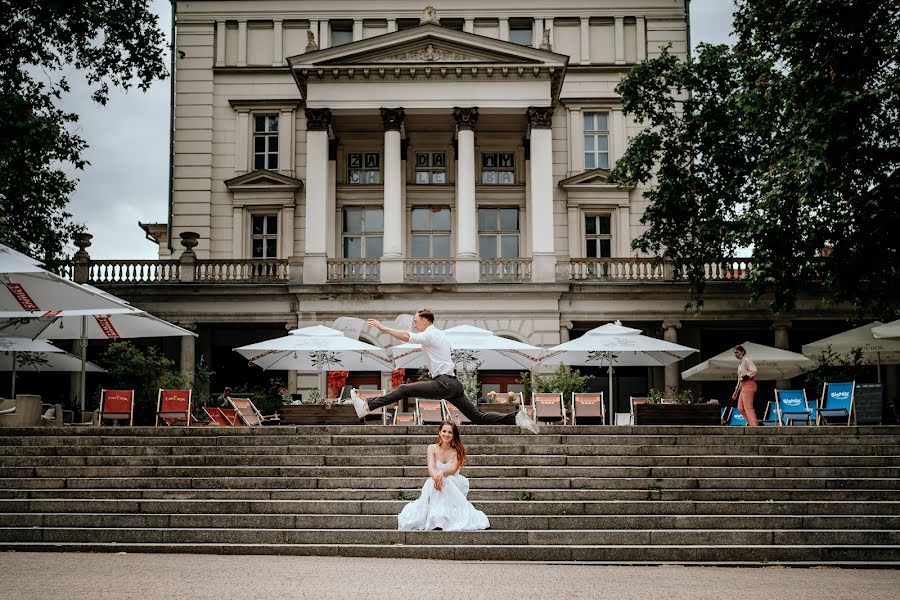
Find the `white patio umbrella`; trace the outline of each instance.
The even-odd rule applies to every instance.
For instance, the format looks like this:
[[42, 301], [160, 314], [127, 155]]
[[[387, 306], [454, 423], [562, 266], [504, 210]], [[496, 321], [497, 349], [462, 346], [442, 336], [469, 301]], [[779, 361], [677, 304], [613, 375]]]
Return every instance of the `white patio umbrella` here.
[[[543, 350], [539, 347], [499, 336], [488, 330], [468, 325], [460, 325], [443, 330], [451, 346], [451, 358], [458, 369], [466, 370], [474, 367], [480, 363], [480, 368], [495, 370], [512, 370], [531, 369]], [[427, 364], [420, 345], [409, 342], [392, 347], [394, 362], [397, 368], [418, 368]]]
[[[758, 370], [756, 380], [785, 380], [798, 376], [814, 367], [815, 363], [804, 355], [756, 343], [744, 342], [742, 345]], [[732, 347], [721, 353], [681, 373], [682, 378], [687, 381], [736, 381], [739, 361], [735, 358]]]
[[[110, 340], [156, 337], [187, 336], [196, 336], [196, 334], [132, 306], [125, 300], [89, 285], [78, 286], [113, 304], [108, 308], [100, 308], [56, 311], [49, 315], [30, 318], [4, 318], [0, 313], [0, 334], [43, 339], [80, 339], [81, 359], [87, 366], [86, 351], [88, 340], [93, 339]], [[85, 368], [80, 375], [80, 394], [82, 409], [84, 411], [85, 383]]]
[[39, 262], [0, 244], [0, 280], [7, 290], [0, 294], [0, 318], [32, 317], [50, 314], [63, 309], [114, 309], [119, 308], [113, 300], [41, 268]]
[[663, 366], [676, 362], [697, 351], [696, 349], [640, 334], [641, 330], [622, 326], [620, 322], [616, 321], [591, 330], [580, 337], [547, 349], [538, 362], [545, 364], [555, 364], [608, 367], [609, 407], [609, 414], [613, 416], [613, 387], [612, 376], [614, 366]]
[[[11, 390], [11, 397], [15, 398], [16, 388], [16, 377], [18, 372], [77, 371], [81, 369], [81, 360], [48, 342], [43, 340], [33, 340], [28, 338], [8, 337], [1, 337], [0, 342], [0, 371], [12, 371]], [[86, 367], [90, 372], [103, 372], [103, 369], [89, 362]]]
[[848, 355], [857, 348], [862, 351], [862, 361], [867, 364], [875, 365], [877, 369], [878, 382], [882, 381], [880, 365], [885, 364], [900, 364], [900, 341], [875, 337], [874, 330], [884, 325], [881, 321], [876, 321], [869, 324], [859, 327], [803, 345], [802, 350], [803, 354], [810, 357], [820, 356], [830, 347], [832, 352], [838, 355]]
[[875, 338], [882, 339], [900, 339], [900, 320], [896, 320], [885, 324], [873, 327], [872, 332]]
[[382, 371], [393, 369], [393, 365], [383, 349], [368, 343], [347, 337], [340, 331], [324, 326], [319, 325], [293, 330], [286, 336], [233, 349], [263, 370], [293, 370], [320, 373], [327, 370]]

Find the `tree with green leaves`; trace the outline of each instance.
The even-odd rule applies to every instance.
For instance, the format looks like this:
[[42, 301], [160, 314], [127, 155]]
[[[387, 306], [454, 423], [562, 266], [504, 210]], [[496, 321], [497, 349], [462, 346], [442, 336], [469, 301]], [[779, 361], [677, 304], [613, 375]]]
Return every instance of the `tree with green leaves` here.
[[735, 46], [700, 45], [695, 61], [685, 63], [666, 52], [637, 66], [618, 86], [625, 112], [648, 127], [633, 138], [610, 178], [624, 185], [647, 184], [649, 205], [642, 219], [648, 230], [632, 244], [635, 249], [672, 262], [677, 275], [689, 281], [695, 307], [702, 306], [706, 280], [703, 264], [717, 262], [743, 248], [751, 248], [753, 261], [746, 280], [753, 300], [768, 296], [774, 313], [792, 310], [801, 290], [831, 303], [848, 303], [874, 316], [893, 317], [900, 311], [900, 176], [900, 0], [738, 0], [734, 18]]
[[58, 102], [71, 90], [64, 73], [73, 70], [83, 74], [92, 88], [92, 99], [102, 105], [107, 102], [111, 85], [126, 89], [135, 86], [146, 91], [153, 81], [165, 77], [164, 38], [156, 16], [149, 11], [148, 0], [46, 0], [42, 1], [0, 0], [0, 133], [0, 242], [55, 266], [66, 259], [65, 247], [79, 227], [65, 209], [78, 181], [69, 178], [62, 168], [67, 165], [83, 171], [87, 163], [81, 156], [87, 145], [72, 129], [79, 116], [61, 109]]

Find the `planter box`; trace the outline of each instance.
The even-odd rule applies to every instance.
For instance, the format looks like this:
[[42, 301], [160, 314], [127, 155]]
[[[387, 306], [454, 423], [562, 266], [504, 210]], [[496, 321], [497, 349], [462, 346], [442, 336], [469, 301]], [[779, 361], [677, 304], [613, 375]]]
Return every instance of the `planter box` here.
[[641, 404], [635, 406], [635, 425], [721, 425], [720, 405], [690, 404]]
[[496, 403], [490, 402], [477, 405], [478, 410], [482, 412], [492, 412], [505, 414], [518, 411], [519, 402], [513, 403]]
[[279, 408], [280, 418], [280, 425], [321, 425], [344, 424], [361, 424], [352, 404], [335, 404], [328, 408], [323, 404], [310, 404], [306, 405], [286, 405]]

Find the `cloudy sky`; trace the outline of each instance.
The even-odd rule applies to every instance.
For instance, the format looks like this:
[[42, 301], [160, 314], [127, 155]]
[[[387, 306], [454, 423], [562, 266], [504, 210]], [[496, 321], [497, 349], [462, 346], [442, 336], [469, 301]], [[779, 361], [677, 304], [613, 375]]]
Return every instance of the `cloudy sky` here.
[[[89, 98], [88, 88], [75, 76], [69, 76], [74, 91], [65, 99], [64, 107], [81, 115], [77, 130], [90, 146], [85, 155], [90, 164], [84, 171], [73, 173], [80, 181], [69, 206], [76, 222], [83, 223], [94, 237], [90, 252], [94, 258], [156, 258], [156, 246], [145, 239], [138, 223], [166, 222], [167, 216], [169, 81], [157, 82], [146, 94], [134, 89], [126, 93], [114, 88], [105, 108], [92, 103]], [[694, 45], [700, 42], [721, 43], [729, 41], [733, 3], [728, 0], [692, 0], [691, 5], [691, 37]], [[152, 9], [160, 18], [160, 27], [168, 34], [171, 25], [169, 0], [153, 0]]]

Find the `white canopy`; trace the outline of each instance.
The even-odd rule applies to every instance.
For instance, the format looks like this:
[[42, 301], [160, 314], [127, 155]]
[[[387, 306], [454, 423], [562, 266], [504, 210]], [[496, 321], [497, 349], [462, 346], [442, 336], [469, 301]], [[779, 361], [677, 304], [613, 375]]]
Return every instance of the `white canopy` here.
[[[543, 364], [584, 365], [607, 366], [663, 366], [676, 362], [698, 350], [652, 337], [642, 335], [641, 330], [622, 326], [620, 322], [616, 321], [591, 330], [580, 337], [547, 349], [539, 361]], [[608, 372], [609, 382], [609, 415], [614, 414], [613, 407], [612, 368]]]
[[[23, 371], [43, 372], [50, 371], [80, 371], [82, 363], [79, 358], [66, 352], [47, 341], [16, 337], [1, 337], [0, 342], [0, 371], [12, 371], [11, 392], [11, 397], [15, 397], [16, 373]], [[88, 371], [99, 372], [105, 371], [92, 363], [86, 363], [85, 367]]]
[[858, 348], [862, 350], [862, 360], [866, 363], [874, 365], [887, 364], [900, 364], [900, 341], [874, 337], [874, 329], [884, 326], [879, 320], [875, 322], [859, 327], [807, 344], [802, 347], [803, 354], [810, 357], [818, 357], [830, 346], [832, 352], [838, 355], [849, 355], [854, 349]]
[[[758, 370], [757, 380], [781, 380], [788, 379], [798, 376], [814, 367], [815, 363], [804, 355], [756, 343], [744, 342], [742, 345]], [[739, 362], [733, 353], [733, 348], [729, 348], [721, 353], [681, 373], [682, 378], [686, 381], [736, 381]]]
[[873, 327], [872, 332], [875, 338], [883, 339], [884, 338], [891, 338], [895, 339], [900, 338], [900, 320], [896, 320], [885, 324]]
[[342, 332], [325, 326], [319, 325], [293, 330], [286, 336], [237, 348], [237, 352], [265, 370], [275, 369], [320, 372], [332, 370], [379, 371], [392, 370], [393, 366], [383, 349], [368, 343], [346, 337]]
[[[468, 325], [460, 325], [443, 330], [451, 346], [451, 358], [458, 369], [478, 368], [496, 370], [512, 370], [531, 369], [543, 349], [532, 345], [499, 336], [488, 330]], [[420, 345], [408, 342], [392, 347], [394, 362], [397, 368], [418, 368], [427, 364]]]
[[41, 268], [39, 262], [0, 244], [0, 280], [6, 288], [6, 292], [0, 293], [0, 318], [33, 317], [66, 309], [119, 309], [115, 302], [99, 294]]

